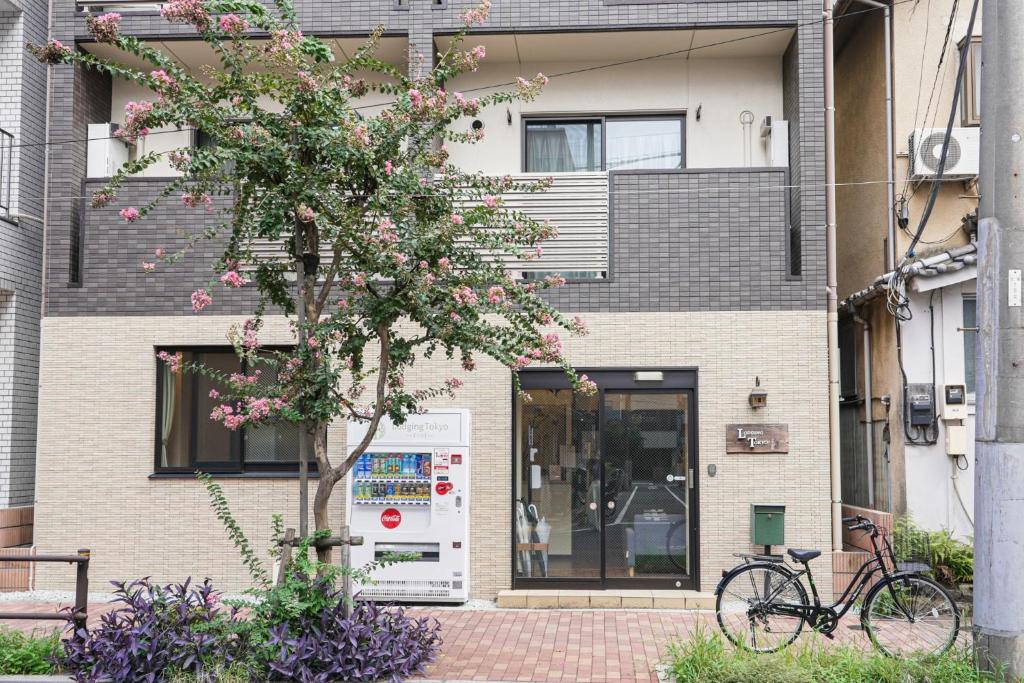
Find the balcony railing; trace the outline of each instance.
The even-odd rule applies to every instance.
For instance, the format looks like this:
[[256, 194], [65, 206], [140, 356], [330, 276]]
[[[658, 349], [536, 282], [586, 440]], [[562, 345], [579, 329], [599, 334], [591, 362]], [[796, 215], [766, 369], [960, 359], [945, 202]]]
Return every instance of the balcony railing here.
[[76, 0], [76, 7], [79, 12], [89, 12], [93, 13], [100, 12], [110, 9], [148, 11], [158, 11], [165, 2], [160, 1], [132, 0]]
[[[591, 173], [533, 174], [516, 174], [514, 179], [525, 182], [532, 182], [551, 176], [554, 182], [547, 191], [534, 193], [516, 192], [503, 195], [505, 206], [513, 210], [521, 211], [538, 221], [549, 221], [558, 231], [557, 237], [543, 243], [543, 255], [536, 260], [522, 261], [500, 255], [494, 255], [504, 260], [509, 270], [520, 275], [549, 272], [570, 273], [585, 273], [587, 277], [605, 278], [608, 268], [609, 239], [608, 220], [608, 176], [606, 172]], [[283, 256], [283, 242], [267, 240], [254, 245], [254, 255], [261, 260], [275, 261]], [[330, 259], [330, 251], [325, 249], [320, 258]]]
[[0, 215], [8, 216], [11, 211], [13, 177], [14, 136], [9, 132], [0, 128]]

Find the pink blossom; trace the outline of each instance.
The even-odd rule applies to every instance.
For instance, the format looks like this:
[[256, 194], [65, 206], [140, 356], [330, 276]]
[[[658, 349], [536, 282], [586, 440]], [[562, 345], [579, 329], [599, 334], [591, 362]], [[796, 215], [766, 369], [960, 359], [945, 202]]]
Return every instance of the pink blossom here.
[[393, 259], [398, 266], [403, 266], [408, 260], [408, 255], [401, 253], [396, 253], [392, 255]]
[[451, 265], [450, 259], [447, 257], [441, 257], [438, 261], [438, 266], [441, 270], [445, 271], [450, 269]]
[[210, 16], [204, 5], [203, 0], [172, 0], [162, 5], [160, 12], [161, 16], [171, 22], [190, 23], [202, 31], [209, 27], [210, 21]]
[[239, 34], [245, 32], [249, 27], [248, 22], [244, 19], [233, 13], [229, 13], [221, 16], [219, 20], [219, 26], [222, 31], [231, 34]]
[[548, 286], [553, 287], [557, 287], [562, 286], [566, 284], [565, 278], [560, 275], [551, 275], [546, 277], [544, 281]]
[[347, 310], [350, 305], [348, 299], [344, 298], [338, 300], [338, 305], [341, 310]]
[[165, 351], [161, 351], [156, 355], [160, 360], [168, 364], [169, 368], [173, 373], [177, 373], [182, 369], [184, 361], [183, 355], [180, 351], [174, 354]]
[[461, 215], [456, 213], [451, 215], [451, 222], [455, 225], [464, 225], [464, 219]]
[[591, 395], [597, 392], [597, 385], [595, 381], [590, 380], [586, 374], [581, 374], [578, 378], [577, 392], [584, 394]]
[[314, 210], [304, 204], [301, 204], [298, 208], [296, 214], [297, 216], [302, 222], [309, 223], [313, 221], [315, 217]]
[[182, 195], [182, 201], [185, 206], [189, 208], [195, 208], [202, 205], [208, 207], [212, 206], [212, 198], [208, 193], [202, 192], [190, 192]]
[[205, 289], [198, 289], [192, 293], [191, 300], [193, 312], [200, 312], [212, 303], [212, 298]]
[[455, 312], [451, 312], [450, 311], [449, 316], [452, 321], [457, 322], [461, 321], [461, 316]]
[[86, 21], [88, 29], [99, 42], [106, 43], [113, 43], [117, 41], [119, 24], [121, 17], [120, 13], [113, 12], [103, 14], [97, 17], [87, 17]]
[[156, 264], [152, 262], [143, 261], [141, 265], [144, 272], [149, 273], [154, 272], [156, 268]]
[[355, 286], [359, 287], [363, 287], [366, 283], [366, 275], [361, 272], [355, 274], [352, 278], [352, 282]]
[[243, 333], [242, 346], [248, 350], [252, 350], [259, 347], [260, 343], [258, 339], [258, 326], [250, 319], [243, 324]]
[[421, 92], [417, 89], [410, 89], [408, 93], [412, 106], [417, 109], [421, 107], [423, 102], [423, 97]]
[[424, 277], [424, 283], [428, 286], [433, 285], [437, 279], [435, 275], [431, 273], [427, 273]]
[[488, 295], [487, 293], [488, 301], [492, 304], [498, 304], [502, 302], [505, 296], [505, 290], [499, 286], [493, 286], [488, 289]]
[[96, 191], [92, 196], [91, 205], [92, 208], [100, 208], [112, 202], [115, 198], [113, 192], [107, 189]]
[[527, 367], [532, 361], [531, 359], [523, 355], [518, 355], [513, 364], [513, 368], [520, 369]]
[[486, 206], [490, 208], [495, 208], [498, 204], [498, 199], [491, 195], [486, 195], [483, 197], [483, 201]]
[[573, 318], [572, 325], [573, 329], [576, 333], [581, 335], [587, 333], [588, 328], [584, 320], [578, 315]]
[[137, 208], [133, 207], [128, 207], [119, 211], [119, 215], [127, 222], [131, 223], [139, 219], [141, 214]]
[[288, 51], [299, 45], [303, 39], [301, 31], [290, 32], [282, 29], [273, 31], [271, 34], [272, 41], [271, 50], [275, 52]]
[[470, 358], [463, 358], [462, 362], [462, 366], [464, 370], [470, 371], [474, 371], [476, 368], [476, 362]]
[[482, 45], [478, 45], [471, 50], [471, 54], [474, 59], [481, 60], [486, 57], [486, 48]]
[[452, 298], [460, 305], [472, 305], [477, 303], [478, 297], [472, 289], [467, 286], [461, 286], [452, 290]]
[[307, 340], [307, 344], [310, 348], [315, 349], [319, 347], [319, 340], [315, 337], [309, 337]]
[[72, 51], [58, 40], [50, 39], [45, 46], [33, 50], [33, 53], [41, 63], [52, 65], [62, 63], [72, 56]]
[[390, 177], [393, 171], [393, 166], [391, 161], [387, 160], [384, 164], [384, 170], [386, 175]]
[[357, 126], [353, 129], [353, 133], [359, 142], [364, 145], [370, 145], [370, 138], [368, 130], [365, 126]]
[[234, 270], [229, 270], [220, 277], [220, 282], [230, 288], [239, 289], [250, 281], [249, 280]]
[[170, 89], [176, 89], [178, 84], [175, 79], [163, 69], [150, 71], [150, 75], [158, 84]]
[[156, 258], [161, 259], [165, 257], [166, 253], [165, 249], [161, 247], [162, 248], [157, 248], [154, 253], [156, 257]]
[[445, 380], [446, 387], [450, 390], [458, 389], [464, 385], [464, 382], [460, 379], [455, 377]]

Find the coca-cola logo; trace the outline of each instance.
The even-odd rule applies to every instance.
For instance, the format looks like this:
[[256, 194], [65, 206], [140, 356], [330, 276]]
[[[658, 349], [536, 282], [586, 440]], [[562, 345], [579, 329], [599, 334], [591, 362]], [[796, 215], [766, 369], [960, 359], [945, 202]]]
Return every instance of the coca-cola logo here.
[[395, 508], [386, 508], [381, 514], [380, 520], [382, 525], [387, 529], [393, 529], [399, 526], [402, 520], [401, 512]]

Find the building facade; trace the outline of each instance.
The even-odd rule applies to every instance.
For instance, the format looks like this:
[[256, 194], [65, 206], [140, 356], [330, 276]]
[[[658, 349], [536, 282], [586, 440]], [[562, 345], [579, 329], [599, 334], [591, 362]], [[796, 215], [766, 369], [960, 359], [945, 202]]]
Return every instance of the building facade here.
[[27, 41], [44, 41], [47, 34], [46, 3], [5, 0], [0, 1], [0, 142], [0, 548], [31, 544], [32, 540], [32, 509], [34, 486], [37, 415], [36, 411], [42, 286], [44, 194], [47, 70], [24, 49]]
[[[524, 209], [559, 226], [560, 233], [537, 262], [519, 264], [525, 278], [560, 271], [571, 283], [550, 295], [560, 310], [583, 317], [592, 333], [567, 342], [566, 357], [598, 382], [597, 397], [573, 397], [551, 372], [522, 372], [533, 402], [515, 399], [508, 370], [489, 362], [468, 375], [440, 360], [417, 365], [409, 385], [459, 376], [466, 382], [456, 398], [436, 405], [472, 411], [471, 596], [490, 599], [507, 587], [683, 587], [710, 591], [737, 551], [751, 550], [751, 505], [785, 506], [785, 546], [830, 549], [822, 98], [822, 23], [817, 0], [666, 2], [607, 0], [529, 3], [495, 0], [488, 21], [468, 38], [488, 52], [481, 68], [448, 86], [466, 92], [543, 71], [552, 81], [536, 101], [480, 112], [486, 139], [473, 147], [450, 146], [455, 164], [488, 173], [554, 175], [552, 191], [522, 200]], [[202, 316], [191, 313], [188, 294], [208, 275], [216, 244], [152, 277], [138, 269], [158, 245], [170, 249], [202, 225], [195, 212], [169, 205], [137, 224], [117, 220], [115, 206], [93, 209], [83, 203], [125, 151], [103, 131], [122, 121], [124, 104], [143, 95], [121, 81], [57, 66], [50, 125], [83, 142], [54, 159], [41, 382], [37, 544], [41, 550], [91, 547], [96, 580], [153, 574], [163, 581], [207, 574], [229, 591], [245, 586], [245, 572], [190, 472], [219, 448], [226, 455], [217, 474], [240, 522], [260, 548], [269, 540], [271, 514], [280, 512], [296, 527], [297, 489], [294, 456], [283, 433], [270, 440], [253, 432], [231, 446], [218, 428], [183, 416], [203, 413], [201, 399], [184, 408], [186, 389], [160, 379], [156, 350], [176, 349], [229, 365], [224, 332], [250, 312], [254, 300], [245, 288], [222, 297]], [[298, 0], [304, 30], [324, 36], [339, 55], [349, 54], [376, 25], [385, 26], [380, 55], [405, 69], [445, 48], [469, 2]], [[196, 70], [210, 59], [191, 35], [161, 20], [150, 5], [123, 7], [122, 31], [145, 36]], [[86, 33], [82, 9], [105, 4], [64, 0], [55, 3], [55, 39], [102, 54]], [[127, 182], [118, 200], [141, 205], [164, 185], [169, 168]], [[786, 443], [742, 450], [736, 430], [764, 425], [788, 435]], [[537, 527], [532, 511], [551, 528], [542, 560], [517, 545]], [[191, 131], [153, 131], [144, 144], [178, 147]], [[292, 344], [284, 318], [268, 320], [265, 343]], [[41, 567], [37, 587], [66, 587], [68, 577]], [[329, 449], [340, 459], [346, 442], [344, 423], [329, 433]], [[334, 498], [336, 524], [342, 524], [345, 492], [339, 485]], [[750, 396], [756, 384], [767, 393], [767, 407], [753, 408]], [[79, 511], [64, 504], [70, 490], [83, 499]]]
[[[850, 2], [837, 23], [836, 59], [839, 286], [842, 312], [843, 424], [843, 501], [900, 514], [931, 530], [947, 529], [963, 541], [973, 536], [974, 386], [977, 176], [982, 25], [979, 8], [972, 35], [966, 34], [971, 8], [949, 1], [918, 8], [896, 3], [891, 9], [891, 26], [882, 12], [864, 12], [868, 5]], [[967, 59], [944, 178], [937, 182], [937, 163], [957, 83], [958, 62], [966, 50]], [[932, 190], [937, 184], [935, 205], [912, 256], [907, 254]], [[886, 74], [891, 82], [891, 107], [886, 106]], [[886, 136], [892, 135], [892, 154], [887, 154]], [[905, 259], [905, 268], [897, 278], [893, 271]], [[886, 181], [892, 175], [891, 195]]]

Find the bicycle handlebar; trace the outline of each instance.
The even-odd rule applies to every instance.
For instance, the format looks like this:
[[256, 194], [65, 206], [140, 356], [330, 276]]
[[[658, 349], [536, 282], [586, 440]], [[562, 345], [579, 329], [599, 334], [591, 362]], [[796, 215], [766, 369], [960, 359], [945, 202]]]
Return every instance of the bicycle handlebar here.
[[873, 521], [860, 515], [856, 515], [851, 517], [843, 518], [842, 522], [846, 524], [855, 523], [848, 527], [848, 530], [852, 531], [859, 530], [873, 530], [877, 528]]

